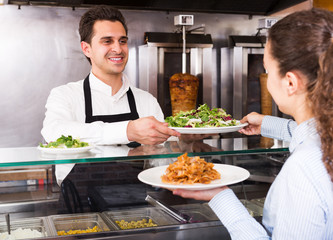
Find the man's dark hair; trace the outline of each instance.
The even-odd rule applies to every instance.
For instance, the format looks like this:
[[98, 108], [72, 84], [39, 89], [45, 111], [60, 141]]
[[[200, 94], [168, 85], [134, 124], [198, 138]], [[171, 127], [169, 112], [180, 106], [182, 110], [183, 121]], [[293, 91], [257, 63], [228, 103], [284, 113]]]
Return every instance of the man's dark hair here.
[[81, 18], [79, 25], [79, 32], [81, 40], [90, 44], [91, 44], [91, 40], [93, 35], [93, 27], [95, 22], [100, 20], [104, 20], [113, 21], [111, 22], [119, 21], [123, 26], [125, 30], [127, 36], [128, 30], [126, 24], [125, 19], [119, 10], [114, 8], [110, 6], [103, 5], [99, 5], [88, 10]]

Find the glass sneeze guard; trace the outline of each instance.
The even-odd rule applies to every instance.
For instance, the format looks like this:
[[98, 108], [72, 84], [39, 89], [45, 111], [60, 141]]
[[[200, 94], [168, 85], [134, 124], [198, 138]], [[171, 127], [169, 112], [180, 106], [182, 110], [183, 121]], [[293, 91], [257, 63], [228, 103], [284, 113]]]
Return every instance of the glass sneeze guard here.
[[166, 142], [162, 145], [142, 145], [135, 148], [131, 148], [125, 145], [110, 145], [96, 146], [92, 149], [85, 152], [79, 153], [63, 154], [65, 153], [51, 153], [45, 152], [35, 147], [9, 148], [0, 148], [0, 167], [30, 166], [33, 165], [47, 165], [58, 164], [79, 163], [102, 162], [116, 161], [137, 160], [141, 160], [165, 158], [175, 158], [187, 151], [189, 156], [207, 156], [250, 154], [284, 152], [288, 152], [288, 148], [267, 148], [269, 149], [258, 148], [238, 150], [224, 150], [220, 148], [214, 147], [202, 141], [194, 141], [185, 143], [181, 141], [169, 141], [171, 142]]

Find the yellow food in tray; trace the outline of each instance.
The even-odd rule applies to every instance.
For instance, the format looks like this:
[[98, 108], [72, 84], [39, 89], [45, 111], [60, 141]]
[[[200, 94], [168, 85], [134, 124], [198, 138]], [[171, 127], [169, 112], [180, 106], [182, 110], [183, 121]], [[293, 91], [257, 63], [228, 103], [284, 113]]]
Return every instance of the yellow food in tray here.
[[97, 226], [96, 226], [92, 228], [88, 228], [84, 230], [77, 229], [79, 230], [71, 230], [67, 231], [67, 232], [63, 230], [64, 231], [57, 231], [57, 233], [59, 236], [70, 235], [80, 234], [87, 233], [100, 232], [103, 230], [101, 229]]
[[147, 219], [143, 219], [138, 221], [133, 221], [129, 222], [124, 220], [119, 221], [115, 221], [118, 226], [123, 230], [130, 229], [140, 228], [151, 227], [156, 227], [157, 225], [150, 218], [147, 222]]
[[209, 184], [213, 180], [220, 179], [221, 177], [220, 173], [214, 169], [213, 170], [214, 164], [212, 163], [208, 163], [203, 159], [197, 156], [195, 157], [188, 157], [186, 153], [177, 158], [177, 161], [169, 165], [164, 175], [161, 176], [162, 181], [166, 183], [175, 184], [192, 184], [196, 183]]

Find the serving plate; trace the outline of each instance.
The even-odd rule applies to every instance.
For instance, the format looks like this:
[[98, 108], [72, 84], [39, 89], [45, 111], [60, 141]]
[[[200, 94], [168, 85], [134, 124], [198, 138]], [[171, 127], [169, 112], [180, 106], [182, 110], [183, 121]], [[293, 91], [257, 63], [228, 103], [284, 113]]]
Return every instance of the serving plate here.
[[239, 130], [248, 125], [248, 123], [245, 123], [234, 126], [218, 127], [194, 128], [184, 127], [169, 127], [183, 134], [210, 134], [225, 133], [234, 132]]
[[203, 190], [215, 188], [229, 185], [237, 183], [246, 180], [250, 175], [249, 171], [243, 168], [237, 166], [224, 164], [214, 164], [214, 169], [218, 171], [221, 175], [221, 179], [215, 180], [208, 184], [202, 184], [198, 183], [192, 184], [170, 184], [162, 182], [161, 177], [165, 172], [169, 165], [166, 165], [147, 169], [138, 174], [138, 178], [141, 182], [157, 187], [165, 188], [170, 190], [175, 189], [199, 190]]
[[89, 151], [95, 147], [94, 145], [88, 145], [90, 146], [75, 148], [46, 148], [38, 146], [37, 149], [44, 153], [53, 154], [75, 154], [84, 153]]

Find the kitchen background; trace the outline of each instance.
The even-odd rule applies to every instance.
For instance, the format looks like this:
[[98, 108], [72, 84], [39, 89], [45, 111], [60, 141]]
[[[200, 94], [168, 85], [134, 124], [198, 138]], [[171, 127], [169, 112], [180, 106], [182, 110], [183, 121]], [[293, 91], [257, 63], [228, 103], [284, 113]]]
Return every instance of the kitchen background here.
[[[0, 100], [0, 147], [16, 147], [35, 146], [43, 140], [40, 133], [45, 112], [45, 104], [50, 91], [54, 87], [73, 81], [77, 81], [84, 78], [90, 72], [90, 65], [81, 51], [78, 30], [78, 24], [81, 16], [89, 8], [77, 7], [39, 6], [4, 4], [0, 0]], [[221, 96], [221, 48], [228, 46], [228, 35], [255, 35], [258, 27], [258, 20], [265, 17], [261, 15], [190, 12], [157, 11], [120, 9], [126, 18], [129, 31], [129, 60], [125, 71], [134, 85], [139, 86], [139, 46], [144, 45], [144, 32], [175, 32], [177, 28], [174, 24], [174, 16], [182, 14], [194, 14], [194, 27], [204, 25], [204, 33], [211, 34], [213, 43], [212, 58], [212, 80], [216, 98], [212, 107], [224, 107]], [[275, 17], [280, 17], [296, 9], [305, 9], [312, 6], [312, 1], [306, 1], [292, 7], [274, 14]]]

